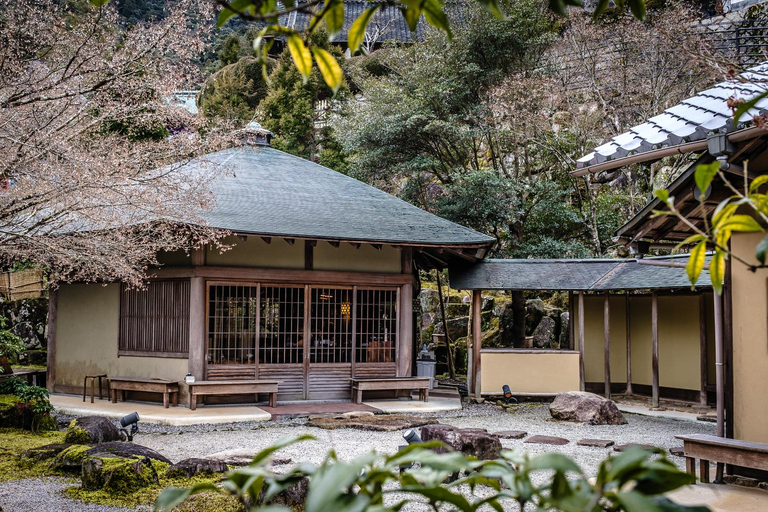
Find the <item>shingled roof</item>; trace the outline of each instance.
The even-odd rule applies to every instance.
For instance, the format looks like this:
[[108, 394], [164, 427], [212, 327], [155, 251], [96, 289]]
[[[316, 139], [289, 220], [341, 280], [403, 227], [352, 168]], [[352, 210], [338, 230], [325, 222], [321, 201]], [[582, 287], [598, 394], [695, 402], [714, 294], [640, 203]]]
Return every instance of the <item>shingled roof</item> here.
[[[376, 37], [375, 43], [382, 43], [389, 40], [394, 40], [402, 42], [419, 42], [424, 40], [427, 24], [422, 15], [419, 20], [415, 32], [411, 32], [400, 10], [392, 6], [384, 6], [376, 11], [369, 24], [367, 33]], [[362, 0], [344, 0], [345, 16], [344, 26], [341, 32], [335, 36], [334, 42], [346, 44], [348, 37], [348, 31], [354, 21], [367, 9], [378, 2]], [[285, 26], [300, 31], [308, 28], [312, 15], [301, 12], [295, 11], [280, 18], [280, 23]], [[452, 21], [460, 20], [462, 3], [456, 0], [452, 0], [445, 3], [445, 11]], [[322, 9], [322, 3], [317, 7]]]
[[727, 103], [731, 97], [749, 100], [768, 89], [768, 61], [741, 73], [736, 79], [723, 82], [690, 98], [620, 135], [613, 138], [590, 153], [577, 160], [576, 169], [572, 174], [579, 176], [642, 161], [648, 161], [678, 153], [705, 151], [707, 136], [727, 132], [734, 141], [746, 135], [742, 132], [753, 129], [753, 116], [768, 114], [768, 98], [761, 99], [756, 106], [740, 118], [735, 128], [733, 124], [732, 112]]
[[[619, 290], [680, 289], [691, 288], [685, 269], [680, 267], [660, 266], [671, 262], [684, 266], [687, 255], [682, 256], [645, 258], [646, 264], [634, 259], [555, 259], [551, 260], [533, 259], [491, 259], [479, 262], [470, 267], [450, 267], [449, 274], [451, 287], [455, 289], [482, 290], [615, 291]], [[696, 288], [711, 288], [709, 273], [705, 269], [697, 282]]]
[[376, 188], [325, 167], [267, 146], [241, 146], [206, 155], [182, 165], [178, 170], [183, 173], [211, 172], [210, 168], [218, 168], [216, 178], [210, 183], [216, 206], [200, 215], [211, 227], [229, 230], [239, 234], [356, 242], [437, 246], [488, 247], [494, 242], [493, 238], [429, 213]]

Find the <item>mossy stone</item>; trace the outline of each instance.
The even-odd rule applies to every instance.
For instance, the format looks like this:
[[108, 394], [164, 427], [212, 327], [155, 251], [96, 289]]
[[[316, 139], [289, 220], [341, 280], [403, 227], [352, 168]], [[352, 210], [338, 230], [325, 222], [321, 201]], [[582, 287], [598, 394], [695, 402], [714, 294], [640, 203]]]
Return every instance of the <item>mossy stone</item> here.
[[85, 430], [76, 426], [77, 419], [73, 419], [70, 423], [65, 437], [65, 443], [77, 444], [80, 445], [92, 443], [91, 439], [90, 434]]
[[53, 464], [55, 468], [66, 470], [80, 470], [83, 462], [87, 457], [86, 453], [91, 447], [87, 445], [77, 444], [70, 446], [58, 454], [55, 459]]
[[82, 463], [81, 481], [83, 490], [97, 490], [101, 489], [119, 495], [124, 495], [132, 493], [143, 488], [159, 484], [158, 474], [151, 460], [146, 457], [88, 457]]

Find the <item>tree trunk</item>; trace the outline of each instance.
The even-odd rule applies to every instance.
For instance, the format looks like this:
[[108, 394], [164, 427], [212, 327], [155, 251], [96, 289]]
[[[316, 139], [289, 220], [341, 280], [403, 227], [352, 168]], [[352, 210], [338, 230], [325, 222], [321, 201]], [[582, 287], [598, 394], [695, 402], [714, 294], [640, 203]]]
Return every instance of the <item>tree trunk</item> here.
[[525, 343], [526, 321], [526, 302], [522, 291], [514, 290], [511, 293], [512, 300], [513, 320], [512, 335], [513, 347], [518, 348], [523, 348]]
[[445, 306], [443, 296], [439, 269], [435, 269], [440, 306], [440, 310], [442, 318], [447, 354], [449, 371], [449, 375], [451, 379], [456, 379], [455, 366], [455, 362], [451, 342], [449, 335], [448, 322], [445, 311]]

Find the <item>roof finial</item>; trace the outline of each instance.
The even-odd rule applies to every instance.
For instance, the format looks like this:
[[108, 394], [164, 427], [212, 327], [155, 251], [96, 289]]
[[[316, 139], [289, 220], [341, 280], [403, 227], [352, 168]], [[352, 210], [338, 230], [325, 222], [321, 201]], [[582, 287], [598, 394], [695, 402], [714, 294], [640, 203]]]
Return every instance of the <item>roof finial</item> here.
[[244, 128], [236, 131], [234, 133], [237, 138], [239, 143], [242, 145], [269, 146], [273, 135], [272, 132], [264, 128], [257, 121], [250, 121]]

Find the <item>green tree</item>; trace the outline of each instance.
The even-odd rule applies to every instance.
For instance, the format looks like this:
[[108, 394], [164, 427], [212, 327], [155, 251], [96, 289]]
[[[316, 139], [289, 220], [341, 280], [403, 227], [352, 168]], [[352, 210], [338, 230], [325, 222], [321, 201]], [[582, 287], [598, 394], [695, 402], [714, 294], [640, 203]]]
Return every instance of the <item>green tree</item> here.
[[[225, 66], [205, 80], [197, 100], [199, 107], [204, 116], [246, 121], [253, 119], [257, 108], [261, 101], [267, 96], [268, 86], [263, 77], [262, 70], [262, 64], [254, 57], [244, 57], [231, 64]], [[271, 69], [275, 67], [274, 61], [270, 59], [267, 69]]]
[[[276, 66], [270, 77], [270, 84], [266, 98], [262, 101], [259, 108], [262, 125], [276, 134], [271, 144], [278, 149], [336, 168], [344, 167], [344, 157], [330, 127], [326, 126], [327, 120], [337, 112], [348, 94], [348, 87], [344, 85], [335, 93], [324, 81], [321, 73], [315, 68], [306, 80], [293, 64], [290, 52], [285, 50], [279, 58]], [[338, 58], [342, 57], [341, 49], [327, 42], [327, 36], [321, 32], [312, 34], [313, 45], [328, 52]]]

